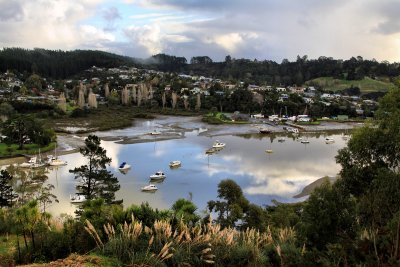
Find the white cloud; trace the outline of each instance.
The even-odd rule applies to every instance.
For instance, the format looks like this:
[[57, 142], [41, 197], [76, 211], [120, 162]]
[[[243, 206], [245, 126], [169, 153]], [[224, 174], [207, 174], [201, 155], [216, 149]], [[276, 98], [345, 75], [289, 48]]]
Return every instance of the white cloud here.
[[159, 53], [163, 50], [162, 37], [163, 33], [162, 35], [159, 24], [152, 24], [150, 25], [145, 25], [140, 27], [136, 26], [131, 26], [125, 29], [124, 31], [126, 35], [130, 40], [131, 42], [136, 43], [146, 48], [147, 52], [151, 55]]

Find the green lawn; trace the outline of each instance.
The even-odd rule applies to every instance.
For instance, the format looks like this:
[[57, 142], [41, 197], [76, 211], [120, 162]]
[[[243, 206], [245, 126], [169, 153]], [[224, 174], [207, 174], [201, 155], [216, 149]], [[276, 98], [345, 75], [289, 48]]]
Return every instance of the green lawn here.
[[361, 93], [367, 93], [376, 91], [380, 91], [384, 92], [395, 87], [392, 83], [383, 79], [381, 80], [374, 80], [368, 77], [361, 80], [345, 80], [335, 79], [331, 77], [321, 77], [306, 82], [306, 85], [310, 85], [315, 84], [322, 87], [324, 90], [331, 91], [338, 91], [344, 89], [352, 87], [351, 86], [360, 88]]
[[4, 143], [0, 143], [0, 157], [9, 157], [22, 154], [28, 154], [33, 155], [39, 153], [39, 148], [40, 148], [40, 152], [44, 152], [49, 151], [54, 149], [56, 145], [56, 142], [54, 142], [49, 144], [49, 145], [45, 147], [41, 147], [39, 145], [35, 144], [25, 144], [23, 150], [18, 150], [18, 146], [17, 144], [13, 144], [10, 146], [8, 146]]

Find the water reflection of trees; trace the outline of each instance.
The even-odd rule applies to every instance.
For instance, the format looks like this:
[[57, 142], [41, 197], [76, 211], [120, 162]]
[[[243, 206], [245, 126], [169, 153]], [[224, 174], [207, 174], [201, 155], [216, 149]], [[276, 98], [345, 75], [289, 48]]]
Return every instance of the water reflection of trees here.
[[54, 185], [45, 182], [48, 180], [48, 176], [47, 176], [49, 172], [47, 168], [39, 168], [35, 169], [29, 168], [20, 168], [15, 165], [10, 165], [5, 169], [10, 173], [13, 178], [12, 180], [12, 184], [14, 191], [19, 195], [15, 204], [17, 206], [21, 206], [27, 203], [31, 200], [37, 200], [42, 211], [45, 212], [47, 207], [54, 202], [59, 202], [56, 196], [50, 192], [54, 189]]

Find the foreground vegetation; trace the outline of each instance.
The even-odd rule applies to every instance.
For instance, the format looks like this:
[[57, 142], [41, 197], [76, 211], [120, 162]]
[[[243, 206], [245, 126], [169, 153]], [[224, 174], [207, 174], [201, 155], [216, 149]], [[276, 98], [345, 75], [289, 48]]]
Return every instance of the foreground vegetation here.
[[[103, 166], [110, 162], [94, 136], [87, 139], [86, 146], [80, 152], [90, 159], [89, 166], [82, 166], [70, 171], [77, 177], [85, 177], [85, 182], [78, 187], [90, 200], [84, 202], [77, 218], [66, 216], [56, 220], [46, 213], [44, 207], [52, 198], [51, 193], [35, 183], [29, 185], [41, 188], [40, 194], [27, 195], [25, 186], [21, 187], [22, 181], [32, 176], [26, 175], [17, 180], [16, 171], [1, 171], [0, 177], [0, 233], [7, 243], [1, 247], [0, 266], [11, 266], [16, 263], [44, 262], [67, 257], [72, 253], [84, 254], [93, 252], [124, 266], [367, 266], [398, 266], [400, 262], [400, 160], [400, 150], [398, 144], [400, 137], [400, 89], [391, 91], [382, 99], [374, 121], [362, 128], [355, 130], [346, 147], [339, 151], [335, 161], [341, 165], [340, 178], [332, 184], [324, 183], [312, 193], [306, 202], [293, 204], [279, 204], [263, 207], [250, 203], [236, 183], [231, 179], [222, 180], [218, 186], [218, 199], [207, 202], [207, 214], [196, 213], [197, 207], [188, 199], [179, 199], [169, 209], [163, 210], [154, 209], [145, 203], [124, 208], [121, 204], [115, 204], [113, 194], [118, 186]], [[16, 198], [13, 188], [18, 188], [17, 194], [24, 196], [17, 204], [12, 200]], [[44, 174], [34, 174], [35, 181]]]

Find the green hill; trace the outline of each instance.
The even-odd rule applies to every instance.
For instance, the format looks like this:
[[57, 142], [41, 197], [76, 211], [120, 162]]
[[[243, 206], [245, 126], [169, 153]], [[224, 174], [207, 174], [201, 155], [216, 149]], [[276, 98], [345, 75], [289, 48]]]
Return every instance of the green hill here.
[[367, 77], [361, 80], [347, 80], [335, 79], [332, 77], [320, 77], [306, 82], [306, 85], [318, 86], [328, 91], [337, 91], [345, 89], [351, 87], [351, 86], [360, 88], [361, 93], [377, 92], [375, 91], [384, 92], [390, 89], [396, 87], [392, 83], [383, 79], [377, 80], [372, 79]]

